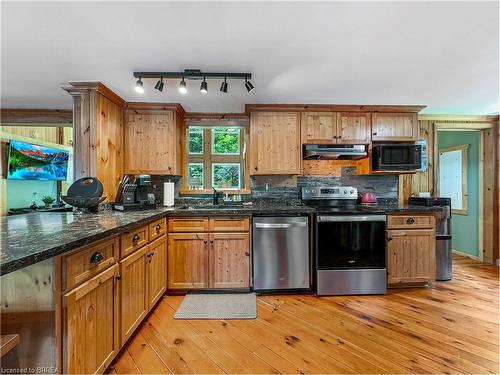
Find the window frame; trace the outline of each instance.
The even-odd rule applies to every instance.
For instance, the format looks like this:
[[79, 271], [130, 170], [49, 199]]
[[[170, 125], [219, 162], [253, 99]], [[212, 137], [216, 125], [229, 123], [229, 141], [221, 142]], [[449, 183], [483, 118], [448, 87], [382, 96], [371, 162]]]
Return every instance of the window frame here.
[[[181, 172], [183, 177], [180, 194], [191, 195], [212, 194], [212, 164], [218, 163], [227, 164], [237, 163], [240, 164], [240, 189], [216, 189], [228, 194], [250, 194], [249, 147], [249, 124], [248, 117], [239, 119], [196, 119], [192, 120], [186, 119], [183, 127], [182, 154], [182, 161]], [[212, 129], [215, 127], [236, 127], [240, 128], [240, 154], [212, 154]], [[190, 190], [188, 184], [188, 163], [203, 163], [204, 189], [198, 189]], [[189, 154], [189, 140], [188, 135], [189, 127], [198, 127], [203, 128], [203, 154]]]

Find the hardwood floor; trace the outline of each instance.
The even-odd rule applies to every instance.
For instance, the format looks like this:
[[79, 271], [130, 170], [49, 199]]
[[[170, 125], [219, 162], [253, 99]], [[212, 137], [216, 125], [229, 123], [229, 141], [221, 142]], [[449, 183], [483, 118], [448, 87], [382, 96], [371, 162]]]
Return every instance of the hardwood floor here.
[[457, 256], [454, 260], [454, 279], [449, 282], [435, 282], [431, 288], [390, 290], [386, 296], [315, 297], [311, 295], [258, 296], [258, 316], [257, 320], [199, 321], [173, 320], [173, 314], [182, 301], [183, 296], [165, 296], [123, 349], [107, 371], [111, 373], [352, 373], [499, 373], [499, 268]]

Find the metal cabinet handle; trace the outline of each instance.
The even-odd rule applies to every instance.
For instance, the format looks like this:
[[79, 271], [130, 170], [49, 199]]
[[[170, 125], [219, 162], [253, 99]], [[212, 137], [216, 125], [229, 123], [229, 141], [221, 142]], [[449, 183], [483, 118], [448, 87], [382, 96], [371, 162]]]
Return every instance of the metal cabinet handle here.
[[206, 244], [209, 242], [206, 240], [203, 241], [205, 245]]
[[408, 224], [413, 224], [415, 223], [415, 219], [413, 218], [408, 218], [406, 222]]
[[376, 136], [377, 134], [377, 132], [374, 132], [371, 134]]
[[213, 244], [214, 242], [214, 240], [210, 240], [210, 243]]
[[90, 263], [93, 264], [97, 264], [101, 262], [104, 258], [104, 257], [101, 252], [96, 252], [92, 254], [90, 258]]
[[140, 236], [137, 234], [135, 234], [132, 239], [132, 242], [136, 242], [140, 240]]
[[121, 280], [122, 276], [119, 274], [115, 276], [116, 281], [117, 280]]
[[151, 257], [155, 255], [155, 254], [156, 253], [153, 252], [149, 253], [145, 256], [150, 257]]
[[161, 229], [161, 225], [159, 224], [157, 224], [155, 228], [156, 228], [156, 233], [159, 233]]

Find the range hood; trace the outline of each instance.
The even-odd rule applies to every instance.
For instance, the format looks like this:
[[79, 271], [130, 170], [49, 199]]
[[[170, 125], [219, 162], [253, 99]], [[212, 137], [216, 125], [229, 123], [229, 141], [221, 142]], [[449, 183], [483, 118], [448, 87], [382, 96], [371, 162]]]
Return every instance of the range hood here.
[[303, 147], [303, 160], [336, 160], [334, 159], [342, 160], [352, 160], [364, 158], [367, 154], [365, 145], [342, 145], [336, 144], [332, 145], [316, 144], [305, 144]]

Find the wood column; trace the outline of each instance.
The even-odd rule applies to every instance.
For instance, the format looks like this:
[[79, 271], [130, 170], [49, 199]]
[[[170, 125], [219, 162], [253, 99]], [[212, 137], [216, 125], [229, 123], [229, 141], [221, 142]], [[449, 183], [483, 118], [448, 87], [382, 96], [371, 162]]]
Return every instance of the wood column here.
[[87, 176], [96, 177], [101, 181], [104, 187], [104, 194], [109, 202], [113, 202], [114, 200], [119, 181], [123, 173], [123, 110], [125, 101], [100, 82], [69, 82], [70, 87], [62, 87], [73, 96], [73, 119], [74, 129], [73, 136], [74, 158], [74, 173], [75, 179]]

